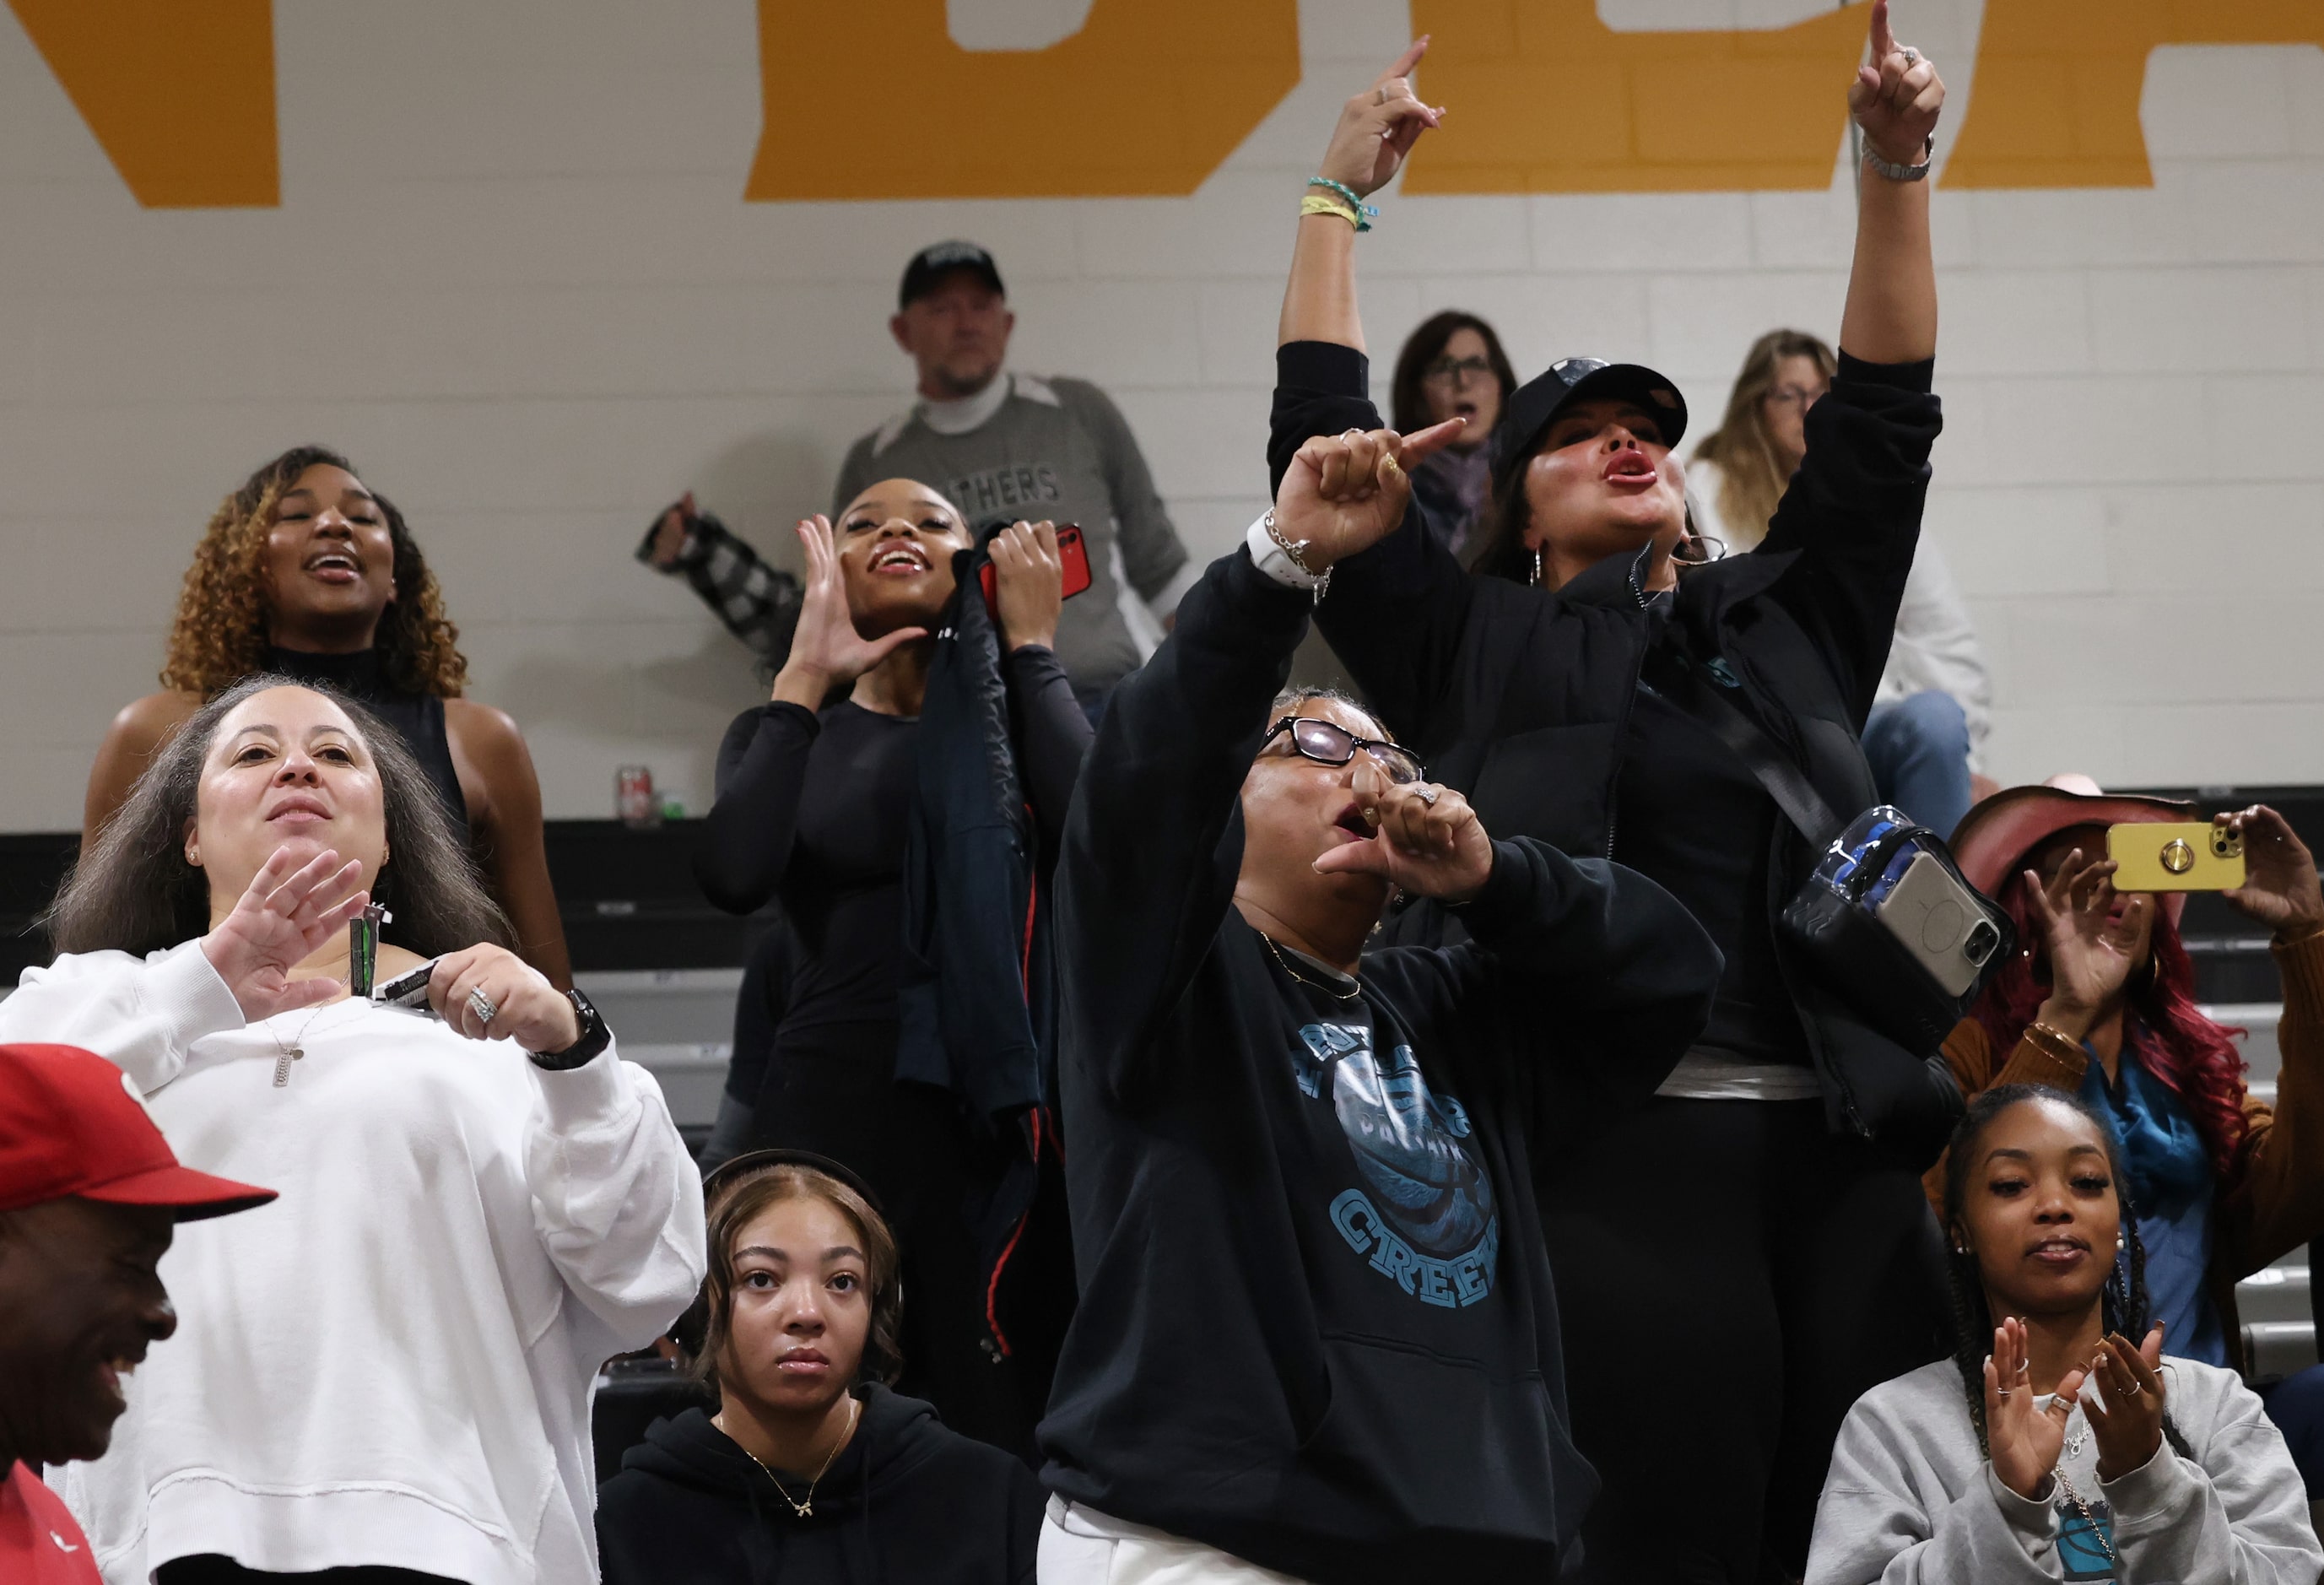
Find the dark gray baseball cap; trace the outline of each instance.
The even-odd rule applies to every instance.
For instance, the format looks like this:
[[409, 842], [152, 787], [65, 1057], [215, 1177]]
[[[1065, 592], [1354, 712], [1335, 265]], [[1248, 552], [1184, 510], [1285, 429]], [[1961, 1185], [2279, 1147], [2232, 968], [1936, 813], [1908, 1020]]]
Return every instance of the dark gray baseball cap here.
[[1663, 443], [1675, 448], [1687, 427], [1687, 408], [1675, 382], [1643, 365], [1609, 363], [1594, 357], [1564, 358], [1518, 389], [1510, 399], [1497, 437], [1497, 463], [1530, 454], [1558, 413], [1571, 402], [1586, 400], [1628, 401], [1655, 418], [1663, 429]]
[[964, 270], [974, 274], [996, 294], [1006, 297], [1005, 288], [991, 255], [979, 245], [965, 241], [953, 240], [931, 244], [914, 256], [903, 274], [899, 297], [899, 309], [933, 291], [945, 276]]

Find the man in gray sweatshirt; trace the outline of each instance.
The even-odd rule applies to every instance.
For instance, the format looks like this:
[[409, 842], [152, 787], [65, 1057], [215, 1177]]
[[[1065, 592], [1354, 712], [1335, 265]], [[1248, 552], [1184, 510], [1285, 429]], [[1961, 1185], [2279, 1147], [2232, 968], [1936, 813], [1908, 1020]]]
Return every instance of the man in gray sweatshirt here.
[[1167, 513], [1142, 455], [1120, 412], [1100, 388], [1083, 380], [1007, 373], [1002, 366], [1014, 322], [996, 264], [982, 246], [956, 241], [934, 244], [913, 257], [903, 276], [890, 334], [917, 364], [918, 401], [853, 445], [841, 468], [834, 495], [834, 518], [868, 484], [890, 476], [915, 478], [941, 490], [973, 525], [1020, 519], [1080, 524], [1093, 577], [1089, 592], [1065, 603], [1055, 650], [1085, 702], [1101, 696], [1143, 661], [1196, 572]]
[[[1055, 648], [1084, 707], [1095, 712], [1116, 684], [1150, 655], [1196, 573], [1156, 490], [1147, 464], [1120, 412], [1100, 388], [1085, 381], [1006, 373], [1002, 367], [1014, 320], [991, 254], [970, 242], [944, 242], [924, 249], [907, 266], [890, 331], [917, 364], [918, 402], [853, 443], [841, 467], [830, 511], [835, 522], [863, 488], [886, 478], [908, 477], [939, 489], [974, 527], [1022, 520], [1079, 524], [1090, 560], [1091, 587], [1062, 608]], [[639, 560], [686, 579], [733, 633], [779, 669], [799, 613], [800, 586], [707, 512], [697, 511], [690, 493], [661, 513], [637, 549]]]

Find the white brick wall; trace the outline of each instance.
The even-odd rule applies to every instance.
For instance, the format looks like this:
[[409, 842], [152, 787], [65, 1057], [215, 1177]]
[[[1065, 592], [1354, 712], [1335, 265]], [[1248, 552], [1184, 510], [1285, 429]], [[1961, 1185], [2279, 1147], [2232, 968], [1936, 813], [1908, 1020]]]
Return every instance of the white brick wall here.
[[[909, 372], [883, 329], [901, 262], [926, 240], [965, 234], [997, 251], [1019, 315], [1019, 364], [1095, 377], [1120, 399], [1197, 555], [1221, 551], [1260, 505], [1266, 390], [1293, 203], [1340, 101], [1402, 41], [1399, 0], [1301, 0], [1307, 78], [1190, 199], [770, 206], [740, 199], [760, 123], [756, 10], [744, 0], [666, 0], [659, 5], [303, 0], [276, 14], [284, 203], [278, 212], [141, 212], [14, 21], [0, 17], [0, 517], [10, 575], [0, 582], [1, 828], [74, 825], [89, 754], [113, 711], [152, 683], [179, 576], [214, 502], [257, 460], [310, 438], [343, 447], [409, 511], [445, 579], [483, 698], [512, 710], [530, 734], [552, 816], [607, 814], [613, 766], [640, 759], [697, 809], [720, 725], [758, 694], [748, 660], [682, 589], [629, 559], [651, 510], [688, 485], [761, 545], [783, 549], [789, 517], [823, 504], [844, 447], [905, 399]], [[1947, 418], [1930, 523], [1970, 595], [1997, 675], [1996, 770], [2012, 779], [2075, 766], [2113, 781], [2324, 780], [2324, 695], [2312, 623], [2324, 569], [2324, 51], [2218, 47], [2159, 51], [2144, 98], [2153, 191], [1940, 194]], [[1367, 319], [1382, 370], [1414, 322], [1453, 304], [1493, 317], [1524, 373], [1570, 351], [1654, 359], [1709, 421], [1747, 342], [1779, 320], [1832, 334], [1844, 284], [1853, 206], [1838, 181], [1830, 193], [1395, 199], [1363, 249]], [[1600, 0], [1616, 26], [1776, 25], [1821, 10], [1820, 0]], [[1900, 28], [1944, 64], [1959, 115], [1972, 101], [1978, 0], [1900, 0]], [[923, 112], [866, 84], [798, 83], [801, 139], [845, 136], [851, 116]], [[1013, 0], [952, 0], [956, 29], [1007, 28]]]

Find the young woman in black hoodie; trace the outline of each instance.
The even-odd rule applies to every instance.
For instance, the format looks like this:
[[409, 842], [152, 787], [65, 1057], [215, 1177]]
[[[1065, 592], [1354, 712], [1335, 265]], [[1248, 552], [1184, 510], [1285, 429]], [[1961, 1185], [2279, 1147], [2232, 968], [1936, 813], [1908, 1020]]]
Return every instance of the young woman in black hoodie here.
[[[1707, 935], [1665, 891], [1635, 873], [1527, 840], [1491, 842], [1461, 794], [1432, 783], [1364, 710], [1315, 692], [1280, 694], [1312, 605], [1235, 550], [1185, 595], [1172, 638], [1116, 692], [1077, 790], [1058, 871], [1062, 1095], [1074, 1250], [1083, 1286], [1041, 1433], [1052, 1499], [1040, 1545], [1043, 1585], [1152, 1578], [1355, 1584], [1554, 1579], [1597, 1482], [1566, 1435], [1556, 1302], [1533, 1199], [1530, 1165], [1650, 1094], [1702, 1027], [1719, 963]], [[1287, 539], [1355, 531], [1334, 518], [1400, 518], [1415, 464], [1443, 429], [1406, 442], [1381, 436], [1334, 479], [1295, 465], [1275, 513]], [[1393, 884], [1460, 910], [1472, 938], [1456, 948], [1363, 950]]]
[[[1376, 540], [1317, 538], [1294, 554], [1255, 528], [1251, 544], [1285, 582], [1309, 586], [1328, 573], [1318, 625], [1381, 718], [1470, 797], [1489, 827], [1622, 862], [1669, 888], [1712, 935], [1726, 964], [1708, 1027], [1652, 1102], [1545, 1168], [1538, 1186], [1550, 1260], [1561, 1278], [1576, 1442], [1606, 1483], [1585, 1532], [1584, 1580], [1746, 1579], [1802, 1568], [1822, 1473], [1842, 1417], [1859, 1393], [1943, 1351], [1941, 1249], [1918, 1186], [1962, 1106], [1941, 1060], [1888, 1040], [1789, 949], [1775, 921], [1808, 876], [1819, 846], [1794, 831], [1738, 755], [1672, 697], [1669, 675], [1691, 668], [1769, 735], [1842, 819], [1877, 802], [1858, 738], [1883, 669], [1916, 541], [1941, 411], [1932, 388], [1937, 317], [1925, 163], [1944, 90], [1931, 64], [1892, 37], [1886, 0], [1869, 7], [1870, 59], [1847, 97], [1864, 139], [1855, 253], [1831, 394], [1809, 412], [1806, 457], [1757, 549], [1714, 562], [1688, 533], [1679, 443], [1687, 412], [1676, 384], [1639, 365], [1564, 359], [1513, 394], [1501, 422], [1483, 545], [1467, 575], [1416, 519]], [[1356, 300], [1352, 213], [1301, 217], [1282, 320], [1269, 460], [1279, 476], [1296, 453], [1346, 450], [1329, 437], [1376, 429]], [[1417, 45], [1344, 107], [1321, 174], [1362, 194], [1382, 186], [1439, 114], [1412, 95]], [[1673, 1500], [1670, 1428], [1679, 1424], [1721, 1475]], [[1424, 901], [1390, 927], [1402, 941], [1458, 940], [1461, 921]], [[1630, 1367], [1715, 1361], [1715, 1386], [1689, 1369]], [[1847, 110], [1830, 99], [1835, 144]]]
[[709, 1187], [710, 1259], [693, 1368], [720, 1402], [656, 1424], [600, 1490], [597, 1525], [605, 1585], [1030, 1585], [1042, 1496], [1019, 1460], [945, 1429], [929, 1404], [892, 1392], [902, 1305], [897, 1246], [862, 1181], [838, 1164], [801, 1152], [764, 1151], [736, 1158], [713, 1175]]

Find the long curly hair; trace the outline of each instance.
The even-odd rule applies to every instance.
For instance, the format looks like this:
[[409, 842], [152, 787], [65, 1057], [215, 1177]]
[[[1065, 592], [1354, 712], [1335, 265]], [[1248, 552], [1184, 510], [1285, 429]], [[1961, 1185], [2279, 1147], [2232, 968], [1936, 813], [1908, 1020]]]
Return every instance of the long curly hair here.
[[[2186, 1106], [2208, 1150], [2214, 1171], [2224, 1180], [2249, 1137], [2244, 1109], [2246, 1065], [2234, 1038], [2244, 1031], [2218, 1024], [2202, 1014], [2194, 998], [2194, 970], [2176, 926], [2165, 909], [2154, 909], [2148, 963], [2135, 973], [2128, 988], [2125, 1041], [2142, 1064]], [[1997, 1055], [2015, 1048], [2051, 991], [2048, 966], [2041, 948], [2041, 928], [2028, 897], [2024, 875], [2019, 871], [2003, 887], [1997, 900], [2009, 915], [2024, 946], [2003, 967], [1970, 1012]]]
[[[267, 591], [261, 564], [262, 550], [281, 498], [308, 468], [325, 464], [355, 474], [346, 457], [323, 447], [307, 445], [289, 450], [262, 466], [225, 499], [211, 518], [185, 576], [160, 678], [164, 687], [209, 697], [263, 668], [268, 638]], [[385, 496], [373, 493], [392, 535], [394, 598], [380, 620], [374, 641], [390, 686], [405, 692], [456, 698], [464, 690], [467, 664], [456, 646], [457, 631], [444, 612], [440, 590], [401, 512]]]
[[60, 954], [116, 950], [141, 956], [200, 936], [209, 928], [209, 878], [184, 857], [185, 833], [196, 818], [201, 770], [220, 723], [232, 710], [255, 694], [278, 687], [301, 687], [331, 699], [347, 715], [369, 751], [380, 777], [390, 859], [374, 883], [374, 896], [393, 910], [383, 937], [428, 957], [484, 943], [512, 947], [515, 936], [505, 916], [490, 896], [466, 843], [456, 834], [443, 800], [397, 732], [358, 704], [327, 687], [275, 675], [243, 678], [208, 702], [163, 743], [115, 815], [83, 851], [43, 921]]
[[1738, 374], [1720, 428], [1699, 443], [1695, 456], [1716, 465], [1722, 473], [1718, 511], [1735, 543], [1729, 548], [1737, 552], [1751, 549], [1760, 541], [1789, 482], [1789, 472], [1776, 452], [1766, 415], [1765, 400], [1774, 389], [1784, 360], [1795, 356], [1810, 358], [1828, 383], [1837, 373], [1837, 356], [1828, 344], [1807, 332], [1780, 328], [1763, 335], [1751, 346]]

